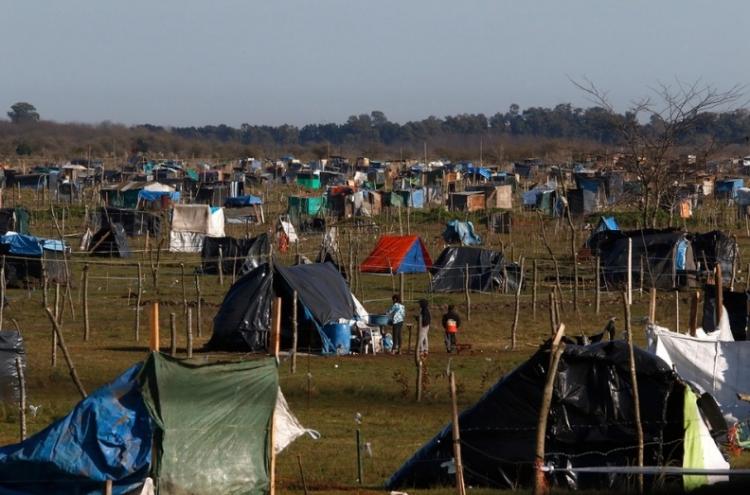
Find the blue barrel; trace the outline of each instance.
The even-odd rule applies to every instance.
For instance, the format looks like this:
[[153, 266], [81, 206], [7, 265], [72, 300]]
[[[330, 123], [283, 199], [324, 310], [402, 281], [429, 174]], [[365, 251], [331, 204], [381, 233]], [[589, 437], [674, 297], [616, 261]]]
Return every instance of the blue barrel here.
[[342, 324], [338, 323], [330, 323], [322, 327], [323, 332], [328, 338], [332, 342], [333, 346], [337, 352], [347, 354], [350, 352], [351, 336], [351, 326], [347, 323]]

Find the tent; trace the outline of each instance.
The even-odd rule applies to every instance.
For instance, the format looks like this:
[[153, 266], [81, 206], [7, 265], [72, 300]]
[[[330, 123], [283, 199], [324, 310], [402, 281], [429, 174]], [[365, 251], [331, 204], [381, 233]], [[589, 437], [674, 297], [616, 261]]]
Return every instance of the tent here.
[[425, 273], [432, 265], [431, 258], [422, 240], [417, 236], [387, 236], [381, 236], [372, 252], [361, 264], [361, 272], [372, 273]]
[[45, 270], [48, 281], [64, 284], [67, 282], [67, 272], [64, 261], [64, 254], [69, 251], [69, 247], [57, 240], [45, 239], [10, 231], [0, 237], [0, 255], [11, 255], [6, 259], [5, 276], [8, 287], [19, 287], [24, 283], [30, 283], [32, 279], [41, 279]]
[[[633, 400], [627, 342], [611, 341], [584, 346], [569, 344], [565, 346], [556, 375], [546, 434], [546, 462], [559, 470], [580, 467], [630, 466], [636, 463], [637, 453]], [[527, 361], [501, 379], [475, 404], [460, 414], [459, 419], [464, 478], [467, 485], [509, 489], [532, 484], [538, 415], [550, 360], [549, 346], [545, 345]], [[655, 466], [664, 465], [705, 468], [728, 468], [697, 408], [710, 400], [696, 401], [696, 396], [661, 359], [641, 349], [634, 349], [635, 355], [644, 439], [644, 465]], [[386, 483], [387, 490], [400, 490], [454, 484], [451, 427], [449, 423], [399, 468]], [[624, 476], [610, 473], [568, 476], [561, 472], [551, 476], [554, 482], [573, 488], [625, 490], [627, 481]], [[705, 476], [680, 478], [672, 475], [665, 480], [678, 488], [689, 488], [706, 481]], [[657, 479], [646, 477], [646, 491]]]
[[141, 489], [152, 477], [160, 495], [190, 493], [266, 493], [269, 486], [269, 422], [273, 413], [275, 418], [274, 450], [279, 451], [306, 432], [289, 410], [279, 388], [276, 362], [271, 358], [233, 363], [198, 364], [178, 360], [153, 352], [144, 362], [134, 365], [109, 384], [102, 387], [77, 404], [69, 414], [23, 442], [0, 448], [0, 493], [19, 494], [58, 494], [77, 493], [91, 495], [102, 493], [105, 480], [113, 480], [113, 494], [121, 495]]
[[601, 257], [602, 275], [605, 285], [610, 288], [623, 286], [627, 281], [628, 249], [628, 242], [632, 240], [632, 253], [631, 264], [632, 280], [637, 281], [641, 275], [641, 260], [643, 260], [643, 277], [645, 285], [663, 289], [669, 289], [695, 286], [696, 265], [692, 245], [688, 236], [680, 231], [669, 229], [660, 230], [654, 229], [644, 229], [631, 231], [604, 231], [594, 234], [587, 242], [593, 256]]
[[148, 232], [152, 237], [159, 237], [161, 233], [162, 218], [159, 214], [152, 212], [130, 209], [123, 209], [111, 207], [100, 207], [93, 216], [90, 221], [95, 231], [112, 223], [117, 223], [122, 225], [125, 231], [128, 236], [135, 236], [144, 235]]
[[243, 275], [255, 268], [262, 262], [266, 261], [270, 248], [268, 235], [264, 233], [256, 237], [248, 239], [237, 239], [230, 237], [205, 237], [201, 253], [202, 273], [217, 274], [219, 269], [219, 259], [221, 255], [223, 273], [228, 274], [234, 273]]
[[474, 226], [471, 221], [464, 222], [457, 220], [452, 220], [447, 223], [442, 236], [446, 243], [459, 243], [467, 246], [476, 245], [480, 245], [482, 242], [481, 236], [475, 233]]
[[122, 225], [117, 223], [112, 223], [101, 228], [90, 238], [88, 251], [91, 255], [127, 258], [131, 256], [131, 252], [128, 243], [126, 234]]
[[170, 243], [169, 248], [170, 252], [180, 252], [197, 253], [201, 251], [204, 237], [225, 237], [224, 222], [224, 213], [223, 208], [197, 204], [195, 205], [174, 205], [170, 235]]
[[[237, 280], [227, 293], [214, 319], [213, 334], [206, 348], [244, 352], [265, 349], [271, 325], [271, 303], [273, 297], [282, 297], [282, 308], [291, 308], [293, 303], [298, 306], [299, 332], [299, 348], [321, 349], [324, 354], [337, 351], [323, 330], [326, 325], [353, 320], [357, 314], [353, 298], [345, 281], [337, 269], [330, 263], [303, 264], [286, 267], [264, 263]], [[291, 310], [283, 310], [281, 344], [284, 348], [290, 346], [292, 337]], [[297, 291], [297, 301], [293, 297], [293, 291]]]
[[468, 284], [469, 290], [481, 292], [490, 291], [501, 285], [503, 274], [502, 268], [504, 261], [502, 253], [493, 250], [467, 247], [447, 247], [439, 256], [431, 269], [432, 277], [431, 291], [436, 292], [464, 292], [466, 282], [466, 267], [468, 266], [469, 277]]

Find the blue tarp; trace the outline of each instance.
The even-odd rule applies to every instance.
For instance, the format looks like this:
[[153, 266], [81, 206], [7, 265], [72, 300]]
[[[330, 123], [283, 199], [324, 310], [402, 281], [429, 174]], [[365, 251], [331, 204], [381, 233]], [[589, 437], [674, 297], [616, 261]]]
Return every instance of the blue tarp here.
[[242, 207], [256, 205], [262, 205], [263, 203], [261, 198], [256, 196], [250, 195], [246, 195], [244, 196], [232, 197], [225, 199], [225, 207]]
[[734, 178], [732, 179], [717, 180], [715, 183], [715, 192], [717, 196], [730, 198], [734, 199], [737, 195], [737, 191], [744, 186], [744, 179], [740, 178]]
[[469, 246], [474, 245], [480, 245], [482, 241], [481, 237], [475, 233], [473, 223], [471, 222], [463, 222], [456, 220], [451, 220], [446, 224], [446, 228], [443, 233], [443, 237], [446, 242], [459, 242], [463, 245]]
[[62, 252], [64, 248], [63, 242], [56, 240], [44, 239], [33, 236], [20, 234], [13, 232], [0, 236], [0, 244], [8, 246], [8, 254], [26, 256], [41, 257], [44, 250]]
[[107, 478], [113, 480], [113, 494], [124, 494], [139, 487], [148, 474], [151, 462], [153, 426], [136, 381], [141, 365], [136, 364], [111, 383], [97, 390], [82, 401], [68, 415], [21, 443], [0, 448], [0, 494], [101, 494]]
[[476, 167], [470, 164], [466, 169], [466, 173], [469, 175], [474, 175], [478, 174], [485, 179], [489, 180], [492, 175], [489, 169], [481, 167]]
[[138, 194], [138, 199], [151, 202], [160, 201], [162, 196], [169, 196], [173, 202], [178, 202], [180, 198], [180, 192], [176, 191], [172, 192], [166, 191], [151, 191], [141, 190]]
[[422, 253], [420, 242], [414, 242], [407, 253], [401, 261], [395, 273], [423, 273], [427, 271], [424, 257]]
[[689, 243], [688, 243], [687, 239], [683, 239], [678, 242], [676, 250], [675, 265], [676, 270], [686, 270], [687, 251]]
[[609, 216], [609, 217], [601, 216], [598, 224], [592, 233], [597, 233], [603, 231], [616, 231], [621, 230], [614, 216]]

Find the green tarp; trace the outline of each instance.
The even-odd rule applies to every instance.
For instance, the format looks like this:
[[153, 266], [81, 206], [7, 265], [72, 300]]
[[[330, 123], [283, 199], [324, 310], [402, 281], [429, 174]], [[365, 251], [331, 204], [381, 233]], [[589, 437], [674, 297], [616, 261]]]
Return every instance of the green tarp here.
[[256, 494], [267, 493], [269, 488], [269, 425], [277, 398], [278, 384], [277, 366], [273, 358], [236, 363], [203, 364], [197, 365], [179, 361], [158, 353], [152, 353], [140, 375], [144, 401], [158, 428], [155, 438], [160, 460], [154, 468], [159, 480], [159, 495], [216, 493], [235, 494]]
[[288, 214], [297, 217], [306, 215], [313, 216], [317, 214], [323, 207], [325, 203], [325, 198], [322, 196], [312, 196], [308, 197], [302, 196], [288, 196]]

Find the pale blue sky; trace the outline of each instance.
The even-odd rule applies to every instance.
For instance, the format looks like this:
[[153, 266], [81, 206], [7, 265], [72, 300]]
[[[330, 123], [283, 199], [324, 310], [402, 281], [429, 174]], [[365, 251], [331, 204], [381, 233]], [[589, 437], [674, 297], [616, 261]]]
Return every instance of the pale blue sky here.
[[619, 107], [647, 91], [648, 86], [658, 81], [702, 79], [721, 88], [750, 83], [749, 36], [750, 2], [746, 0], [707, 1], [685, 0], [452, 0], [200, 0], [129, 0], [117, 2], [101, 0], [0, 0], [0, 107], [3, 112], [19, 99], [35, 104], [43, 117], [59, 121], [149, 123], [166, 125], [319, 123], [344, 121], [351, 114], [382, 110], [391, 120], [402, 121], [466, 112], [491, 114], [506, 110], [510, 104], [552, 106], [561, 102], [588, 105], [567, 78], [586, 76], [610, 92]]

